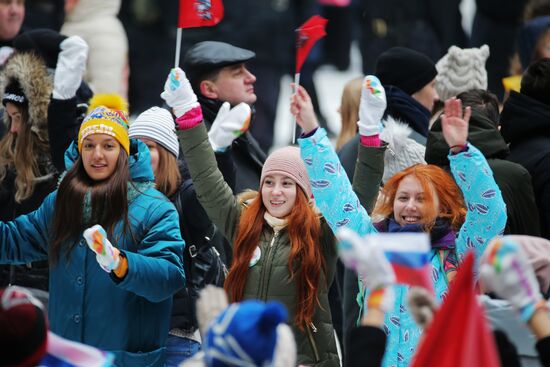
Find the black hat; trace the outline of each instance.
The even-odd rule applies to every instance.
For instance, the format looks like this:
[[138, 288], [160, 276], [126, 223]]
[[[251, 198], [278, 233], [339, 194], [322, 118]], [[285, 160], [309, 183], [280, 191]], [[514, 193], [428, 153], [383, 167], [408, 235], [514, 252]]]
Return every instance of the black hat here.
[[256, 56], [254, 52], [241, 48], [233, 46], [227, 43], [214, 41], [204, 41], [196, 44], [189, 49], [186, 54], [183, 61], [183, 69], [192, 85], [200, 81], [198, 79], [208, 73], [224, 67], [241, 63], [248, 61]]
[[437, 75], [437, 71], [434, 63], [430, 58], [423, 54], [414, 50], [402, 47], [394, 47], [382, 53], [378, 58], [376, 62], [375, 73], [383, 85], [392, 85], [401, 89], [406, 93], [411, 95], [420, 90], [434, 79]]
[[2, 103], [5, 107], [8, 102], [10, 102], [21, 107], [28, 107], [28, 100], [18, 82], [13, 79], [6, 87], [2, 99]]
[[33, 51], [44, 59], [47, 67], [54, 69], [56, 68], [57, 61], [60, 50], [60, 43], [68, 37], [50, 29], [35, 29], [24, 32], [16, 37], [13, 41], [13, 46], [18, 52], [24, 52]]

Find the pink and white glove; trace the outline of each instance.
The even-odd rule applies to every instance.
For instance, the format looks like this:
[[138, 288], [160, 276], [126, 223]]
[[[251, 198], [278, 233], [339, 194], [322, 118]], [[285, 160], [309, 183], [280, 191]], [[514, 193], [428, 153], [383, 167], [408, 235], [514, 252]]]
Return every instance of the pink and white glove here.
[[495, 292], [500, 297], [508, 301], [519, 313], [521, 318], [524, 322], [528, 322], [531, 318], [536, 310], [540, 308], [547, 308], [547, 305], [539, 291], [539, 286], [533, 270], [520, 246], [512, 240], [505, 237], [492, 240], [481, 258], [480, 275], [486, 290]]
[[249, 105], [243, 102], [232, 108], [228, 102], [224, 102], [219, 111], [208, 133], [210, 143], [214, 151], [223, 151], [232, 144], [233, 141], [248, 130], [251, 118], [251, 109]]
[[371, 136], [380, 134], [381, 130], [381, 121], [387, 106], [385, 90], [377, 77], [372, 75], [368, 75], [364, 78], [359, 109], [359, 119], [358, 124], [360, 136]]
[[118, 268], [120, 261], [120, 252], [117, 248], [113, 246], [107, 238], [107, 234], [101, 225], [96, 224], [84, 231], [83, 236], [86, 240], [89, 248], [96, 253], [96, 259], [103, 270], [109, 273], [113, 270]]
[[160, 96], [173, 110], [175, 117], [179, 118], [183, 116], [194, 108], [200, 107], [200, 105], [189, 81], [184, 71], [178, 67], [171, 70], [166, 80], [163, 91]]
[[356, 233], [348, 228], [342, 227], [337, 231], [336, 236], [338, 240], [338, 251], [341, 259], [345, 266], [356, 271], [363, 284], [371, 291], [365, 305], [368, 308], [378, 308], [385, 312], [389, 312], [393, 310], [394, 304], [394, 295], [393, 286], [396, 281], [395, 274], [381, 246], [377, 244], [368, 244]]

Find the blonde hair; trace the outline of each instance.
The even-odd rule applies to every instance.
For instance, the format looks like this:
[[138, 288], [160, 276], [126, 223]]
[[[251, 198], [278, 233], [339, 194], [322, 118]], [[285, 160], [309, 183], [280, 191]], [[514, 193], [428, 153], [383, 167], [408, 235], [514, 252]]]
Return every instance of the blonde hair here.
[[[38, 157], [45, 154], [49, 154], [49, 143], [45, 138], [41, 138], [37, 133], [31, 130], [31, 125], [28, 123], [29, 117], [27, 109], [17, 106], [21, 114], [22, 122], [22, 129], [16, 134], [9, 132], [0, 140], [0, 184], [6, 179], [9, 169], [15, 169], [16, 174], [15, 181], [15, 200], [19, 203], [29, 198], [34, 192], [36, 180], [41, 175]], [[11, 119], [8, 128], [11, 128]]]
[[363, 77], [358, 77], [347, 82], [342, 93], [340, 109], [341, 123], [341, 129], [336, 142], [336, 150], [340, 149], [351, 139], [355, 136], [358, 130], [357, 123], [359, 119], [359, 109]]
[[177, 190], [182, 180], [176, 157], [161, 145], [157, 143], [157, 150], [159, 154], [159, 160], [157, 170], [155, 173], [155, 181], [157, 189], [168, 197], [172, 196]]

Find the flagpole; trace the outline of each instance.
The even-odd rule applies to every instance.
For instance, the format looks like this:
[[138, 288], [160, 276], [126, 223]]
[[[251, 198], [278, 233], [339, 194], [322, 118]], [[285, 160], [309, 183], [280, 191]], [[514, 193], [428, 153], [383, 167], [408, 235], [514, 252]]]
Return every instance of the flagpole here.
[[[300, 78], [300, 73], [295, 73], [294, 80], [294, 93], [298, 93], [297, 92], [299, 86]], [[292, 126], [292, 144], [295, 144], [296, 140], [296, 119], [294, 116]]]
[[181, 46], [182, 28], [179, 28], [178, 26], [177, 30], [176, 45], [175, 60], [175, 64], [174, 68], [180, 67], [179, 66], [180, 58]]

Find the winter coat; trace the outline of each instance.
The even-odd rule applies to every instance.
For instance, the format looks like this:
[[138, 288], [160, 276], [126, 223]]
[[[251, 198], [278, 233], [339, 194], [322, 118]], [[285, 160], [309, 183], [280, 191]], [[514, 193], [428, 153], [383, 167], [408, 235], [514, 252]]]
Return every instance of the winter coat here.
[[[507, 159], [510, 152], [506, 143], [497, 129], [495, 123], [491, 121], [484, 115], [473, 109], [469, 124], [468, 141], [477, 148], [485, 157], [493, 173], [495, 180], [501, 191], [506, 205], [508, 221], [505, 233], [516, 234], [524, 234], [534, 236], [540, 236], [540, 227], [537, 208], [530, 174], [524, 167]], [[429, 133], [426, 151], [426, 163], [437, 165], [448, 170], [449, 166], [448, 154], [449, 148], [443, 136], [440, 118], [433, 125]]]
[[[180, 140], [200, 202], [211, 219], [232, 243], [236, 232], [243, 206], [232, 193], [217, 168], [204, 124], [200, 124], [194, 128], [180, 131]], [[276, 233], [266, 223], [264, 227], [258, 247], [261, 254], [257, 263], [250, 267], [244, 291], [244, 299], [258, 299], [262, 301], [277, 300], [285, 305], [289, 313], [289, 320], [293, 320], [296, 313], [297, 299], [296, 283], [290, 280], [288, 261], [290, 249], [288, 234], [284, 229]], [[334, 238], [326, 224], [322, 221], [322, 235], [319, 241], [320, 253], [325, 257], [326, 273], [321, 275], [318, 293], [319, 305], [315, 311], [312, 324], [307, 326], [303, 332], [291, 322], [297, 346], [298, 356], [298, 364], [321, 366], [339, 366], [328, 300], [328, 286], [332, 283], [337, 255], [334, 243]]]
[[[323, 129], [319, 129], [313, 136], [299, 140], [302, 157], [305, 161], [317, 205], [334, 232], [343, 225], [363, 235], [377, 232], [369, 215], [360, 203], [361, 198], [370, 196], [367, 192], [373, 190], [363, 183], [353, 186], [359, 192], [355, 194]], [[473, 249], [477, 258], [481, 256], [490, 239], [503, 232], [506, 220], [505, 207], [502, 197], [484, 157], [476, 148], [468, 143], [468, 151], [449, 156], [451, 171], [461, 189], [469, 209], [464, 223], [460, 229], [456, 242], [456, 254], [460, 262], [469, 249]], [[384, 329], [389, 335], [384, 361], [384, 366], [408, 366], [421, 334], [420, 330], [407, 310], [406, 299], [409, 287], [402, 285], [396, 285], [394, 311], [386, 314]], [[431, 250], [432, 278], [437, 298], [440, 302], [447, 294], [447, 279], [437, 251]], [[368, 290], [357, 299], [361, 308], [363, 304], [363, 297], [368, 297]], [[365, 165], [377, 163], [359, 161], [358, 171]], [[360, 146], [360, 151], [368, 148]], [[359, 159], [363, 158], [360, 152]]]
[[[50, 272], [49, 322], [51, 331], [63, 337], [115, 353], [117, 366], [163, 366], [165, 358], [165, 341], [167, 336], [173, 294], [186, 284], [182, 266], [182, 250], [184, 243], [181, 238], [176, 209], [162, 194], [153, 188], [153, 175], [151, 169], [149, 152], [144, 143], [132, 140], [129, 164], [132, 181], [128, 186], [129, 216], [131, 233], [121, 233], [122, 222], [115, 229], [115, 235], [109, 239], [126, 256], [128, 263], [128, 273], [121, 280], [103, 271], [97, 262], [95, 254], [90, 250], [82, 237], [67, 246], [74, 246], [67, 258], [61, 255], [56, 265], [52, 265]], [[0, 263], [19, 263], [47, 259], [57, 191], [53, 191], [44, 201], [38, 210], [9, 222], [0, 222]], [[74, 143], [67, 152], [67, 167], [79, 155]]]
[[123, 80], [128, 60], [128, 40], [123, 26], [117, 16], [121, 5], [121, 0], [79, 0], [72, 11], [68, 14], [60, 32], [68, 36], [77, 35], [83, 38], [89, 46], [89, 52], [86, 72], [84, 79], [88, 82], [95, 93], [116, 93], [127, 96], [127, 80]]
[[[6, 64], [0, 79], [0, 99], [3, 94], [6, 86], [13, 81], [18, 81], [20, 86], [28, 100], [28, 122], [31, 126], [31, 131], [38, 136], [41, 141], [49, 142], [47, 127], [48, 106], [53, 86], [52, 78], [48, 74], [45, 63], [41, 58], [30, 53], [20, 53], [12, 56]], [[6, 176], [0, 184], [0, 221], [14, 220], [19, 215], [30, 213], [38, 208], [46, 196], [56, 188], [58, 173], [51, 161], [49, 151], [36, 152], [39, 174], [35, 181], [35, 186], [33, 195], [18, 203], [15, 198], [15, 181], [17, 174], [14, 167], [8, 168]], [[47, 262], [39, 262], [32, 264], [27, 264], [23, 266], [0, 266], [0, 287], [13, 284], [46, 290], [48, 289], [48, 267]], [[7, 129], [9, 125], [9, 116], [4, 112], [3, 122]]]
[[541, 236], [550, 240], [550, 107], [527, 96], [518, 93], [512, 92], [501, 113], [501, 133], [505, 141], [510, 144], [510, 154], [507, 159], [520, 164], [528, 170], [531, 176], [540, 222]]
[[[234, 193], [239, 193], [248, 189], [256, 190], [260, 181], [261, 171], [266, 158], [266, 155], [260, 147], [258, 143], [251, 134], [247, 131], [232, 142], [231, 148], [233, 153], [237, 173], [236, 178]], [[199, 96], [199, 101], [203, 112], [204, 122], [209, 130], [222, 104], [220, 100], [214, 100]]]

